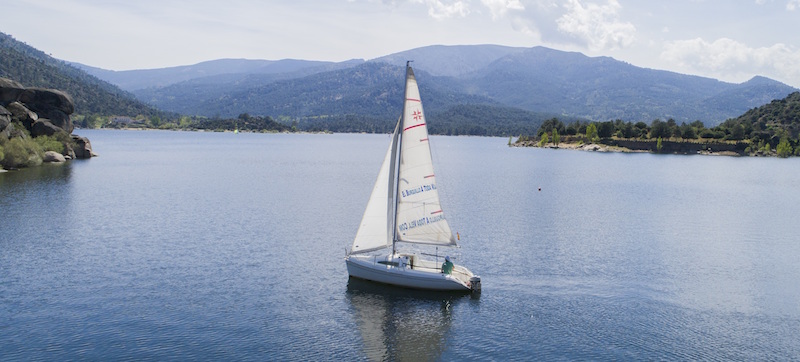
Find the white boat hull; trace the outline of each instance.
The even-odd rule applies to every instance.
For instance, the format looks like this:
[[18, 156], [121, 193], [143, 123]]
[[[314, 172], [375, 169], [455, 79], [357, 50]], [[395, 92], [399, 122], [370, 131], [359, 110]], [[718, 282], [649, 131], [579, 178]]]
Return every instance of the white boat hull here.
[[[381, 283], [416, 289], [446, 291], [461, 291], [468, 292], [474, 290], [473, 285], [476, 277], [468, 270], [461, 266], [455, 266], [453, 274], [443, 274], [437, 267], [425, 266], [401, 265], [391, 265], [382, 261], [389, 259], [385, 256], [371, 256], [351, 255], [345, 258], [349, 276]], [[477, 284], [479, 289], [479, 277]]]

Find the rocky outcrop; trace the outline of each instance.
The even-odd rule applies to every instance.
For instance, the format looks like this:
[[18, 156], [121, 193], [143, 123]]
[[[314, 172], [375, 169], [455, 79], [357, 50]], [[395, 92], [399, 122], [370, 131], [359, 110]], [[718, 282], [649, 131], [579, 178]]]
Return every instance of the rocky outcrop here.
[[34, 112], [41, 118], [46, 118], [54, 125], [62, 129], [68, 133], [70, 133], [75, 129], [69, 116], [74, 112], [74, 104], [71, 98], [65, 93], [57, 90], [49, 89], [32, 88], [26, 89], [19, 95], [18, 101], [27, 106], [30, 110]]
[[1, 105], [0, 106], [0, 131], [3, 130], [10, 124], [11, 120], [12, 113], [7, 109]]
[[39, 119], [38, 115], [34, 112], [30, 110], [21, 103], [16, 101], [8, 104], [7, 109], [12, 113], [12, 119], [20, 122], [27, 128], [32, 127], [33, 123]]
[[[51, 124], [70, 134], [75, 129], [69, 115], [74, 112], [74, 104], [71, 98], [67, 94], [57, 90], [36, 88], [23, 88], [18, 83], [5, 79], [0, 79], [0, 106], [4, 106], [7, 111], [11, 113], [11, 121], [19, 121], [35, 136], [42, 135], [33, 129], [35, 124], [40, 118], [46, 120]], [[51, 134], [48, 127], [40, 127], [36, 129]]]
[[32, 135], [38, 136], [43, 135], [51, 136], [59, 132], [64, 130], [63, 129], [55, 125], [48, 120], [42, 118], [34, 122], [30, 130]]
[[25, 90], [24, 86], [17, 82], [6, 78], [0, 78], [0, 103], [4, 103], [8, 100], [12, 101], [18, 99], [20, 94]]
[[[27, 88], [15, 81], [8, 79], [0, 78], [0, 136], [9, 139], [15, 137], [25, 137], [25, 131], [19, 128], [20, 123], [34, 138], [40, 136], [52, 136], [63, 132], [70, 134], [74, 129], [70, 116], [75, 111], [73, 99], [67, 94], [59, 90], [39, 88]], [[72, 144], [67, 143], [63, 154], [69, 158], [89, 158], [94, 156], [89, 140], [72, 134]]]
[[74, 158], [80, 159], [93, 157], [97, 156], [92, 150], [91, 143], [87, 138], [78, 136], [76, 135], [72, 135], [73, 141], [76, 145], [74, 149], [74, 155], [70, 155]]

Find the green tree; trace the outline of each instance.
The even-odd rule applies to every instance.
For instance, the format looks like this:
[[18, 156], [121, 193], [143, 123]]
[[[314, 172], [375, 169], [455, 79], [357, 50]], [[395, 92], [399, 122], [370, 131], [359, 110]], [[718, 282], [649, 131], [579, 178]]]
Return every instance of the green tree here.
[[778, 157], [785, 158], [790, 157], [788, 156], [792, 155], [793, 149], [789, 141], [787, 136], [783, 136], [785, 137], [782, 137], [776, 149]]
[[670, 129], [668, 124], [660, 120], [656, 119], [651, 124], [650, 138], [660, 138], [667, 137], [667, 138], [671, 136]]
[[679, 128], [680, 132], [682, 138], [687, 139], [693, 139], [697, 138], [697, 135], [695, 129], [691, 124], [686, 124], [684, 121]]
[[621, 124], [618, 131], [622, 138], [632, 138], [636, 136], [636, 134], [637, 134], [633, 125], [630, 121], [625, 123]]
[[608, 122], [600, 122], [597, 126], [597, 136], [601, 138], [606, 138], [611, 137], [614, 133], [616, 129], [614, 122], [610, 121], [606, 121]]
[[657, 152], [660, 153], [663, 147], [662, 141], [662, 137], [659, 137], [657, 140]]
[[539, 142], [539, 146], [542, 147], [548, 143], [549, 141], [548, 137], [549, 135], [548, 133], [543, 133]]
[[162, 121], [160, 117], [156, 115], [157, 116], [150, 117], [149, 121], [152, 127], [155, 128], [160, 128], [161, 124], [162, 126]]
[[680, 137], [680, 132], [679, 127], [674, 119], [670, 118], [666, 123], [667, 129], [667, 137]]
[[560, 142], [560, 137], [557, 129], [555, 127], [552, 131], [552, 139], [555, 146], [558, 147], [558, 146]]
[[598, 140], [598, 136], [597, 129], [595, 123], [590, 123], [586, 128], [586, 138], [587, 138], [589, 142], [595, 142]]
[[715, 134], [713, 130], [709, 129], [703, 129], [700, 133], [700, 137], [703, 138], [709, 139], [714, 138]]
[[566, 133], [564, 134], [569, 135], [577, 135], [581, 126], [581, 122], [579, 121], [575, 121], [577, 122], [570, 123], [567, 127], [565, 131]]
[[545, 133], [551, 133], [554, 129], [559, 131], [560, 133], [564, 134], [566, 129], [565, 125], [561, 121], [556, 118], [552, 118], [547, 120], [542, 123], [539, 129], [538, 136], [540, 136]]

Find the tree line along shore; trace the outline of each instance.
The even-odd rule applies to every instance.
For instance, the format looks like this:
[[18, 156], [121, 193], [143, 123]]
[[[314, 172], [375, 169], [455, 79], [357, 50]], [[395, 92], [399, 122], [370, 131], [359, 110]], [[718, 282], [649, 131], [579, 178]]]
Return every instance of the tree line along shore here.
[[784, 158], [792, 156], [800, 156], [800, 92], [795, 92], [784, 98], [748, 111], [740, 117], [729, 119], [715, 127], [707, 128], [699, 121], [678, 124], [673, 120], [653, 120], [649, 125], [644, 122], [627, 122], [620, 120], [601, 122], [585, 122], [577, 121], [566, 124], [555, 118], [545, 121], [535, 135], [520, 135], [516, 142], [509, 142], [512, 146], [564, 148], [598, 151], [639, 152], [690, 154], [712, 154], [754, 156], [775, 156]]

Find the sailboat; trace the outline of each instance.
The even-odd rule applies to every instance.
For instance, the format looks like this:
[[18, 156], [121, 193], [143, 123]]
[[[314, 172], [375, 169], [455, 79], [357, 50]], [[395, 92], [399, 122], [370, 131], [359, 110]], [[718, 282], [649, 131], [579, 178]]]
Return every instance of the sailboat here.
[[[464, 266], [451, 263], [449, 256], [439, 254], [439, 247], [457, 247], [457, 236], [452, 231], [442, 210], [437, 189], [430, 149], [427, 128], [418, 85], [409, 61], [406, 65], [406, 75], [403, 112], [395, 128], [388, 148], [353, 243], [345, 258], [349, 276], [381, 283], [410, 288], [427, 290], [480, 292], [480, 277], [475, 275]], [[436, 254], [398, 251], [398, 244], [429, 245], [436, 247]], [[444, 267], [443, 258], [447, 259], [448, 266]]]

